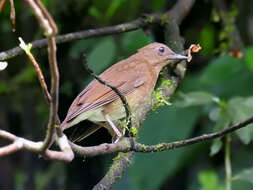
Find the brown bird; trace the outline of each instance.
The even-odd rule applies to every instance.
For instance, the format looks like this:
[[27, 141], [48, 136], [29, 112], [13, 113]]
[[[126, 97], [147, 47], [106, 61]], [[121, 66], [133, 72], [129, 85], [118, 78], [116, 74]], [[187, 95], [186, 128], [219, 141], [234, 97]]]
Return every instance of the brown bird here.
[[[148, 101], [155, 86], [159, 73], [163, 67], [172, 62], [172, 60], [178, 60], [187, 59], [188, 57], [174, 53], [169, 47], [161, 43], [152, 43], [139, 49], [138, 52], [128, 58], [121, 61], [113, 65], [101, 74], [98, 76], [103, 80], [115, 87], [125, 96], [130, 107], [132, 113], [137, 113], [139, 108]], [[61, 125], [62, 131], [86, 119], [96, 123], [108, 121], [109, 125], [115, 134], [118, 140], [122, 135], [113, 122], [125, 117], [125, 110], [119, 97], [112, 89], [102, 84], [98, 81], [95, 78], [74, 100], [69, 109], [66, 117]], [[88, 134], [91, 134], [99, 128], [97, 128]]]

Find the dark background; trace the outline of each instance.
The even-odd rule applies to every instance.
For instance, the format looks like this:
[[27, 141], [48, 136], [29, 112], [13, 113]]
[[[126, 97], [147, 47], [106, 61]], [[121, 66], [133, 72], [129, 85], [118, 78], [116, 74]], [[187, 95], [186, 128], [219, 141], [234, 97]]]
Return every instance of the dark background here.
[[[229, 9], [230, 18], [235, 19], [243, 42], [246, 47], [242, 50], [244, 57], [239, 59], [229, 56], [229, 39], [228, 32], [232, 28], [223, 28], [219, 17], [215, 11], [211, 0], [197, 1], [192, 10], [180, 26], [181, 34], [185, 42], [185, 49], [192, 43], [200, 43], [203, 49], [193, 60], [189, 66], [186, 77], [182, 82], [177, 92], [170, 101], [172, 105], [163, 107], [149, 115], [139, 132], [139, 141], [146, 144], [153, 144], [184, 139], [221, 129], [234, 122], [243, 120], [252, 115], [253, 111], [253, 45], [253, 4], [252, 0], [236, 1], [227, 1]], [[150, 190], [158, 189], [163, 190], [169, 189], [188, 190], [224, 190], [224, 145], [224, 138], [218, 141], [201, 143], [183, 148], [157, 153], [137, 153], [131, 166], [120, 181], [113, 189]], [[90, 189], [102, 178], [110, 165], [113, 155], [99, 156], [86, 159], [78, 157], [68, 164], [45, 160], [28, 151], [21, 151], [0, 159], [0, 190], [32, 190], [69, 189], [73, 190]], [[60, 83], [59, 116], [63, 119], [73, 99], [81, 90], [92, 79], [85, 70], [81, 62], [81, 54], [86, 53], [88, 57], [88, 63], [96, 72], [100, 73], [114, 63], [129, 56], [139, 48], [155, 40], [162, 42], [162, 28], [157, 27], [154, 33], [147, 35], [142, 30], [138, 30], [122, 34], [74, 41], [58, 45], [57, 55], [60, 72]], [[17, 135], [36, 141], [43, 140], [48, 119], [48, 108], [42, 93], [33, 66], [24, 54], [8, 60], [8, 68], [0, 72], [0, 127]], [[165, 11], [176, 1], [156, 0], [96, 0], [92, 1], [84, 0], [52, 0], [43, 2], [56, 21], [60, 34], [113, 25], [133, 20], [147, 13]], [[11, 32], [11, 26], [9, 20], [9, 2], [5, 7], [0, 16], [0, 51], [4, 51], [18, 45], [18, 37], [22, 37], [27, 42], [42, 38], [43, 34], [33, 14], [24, 1], [15, 1], [16, 15], [16, 32]], [[240, 189], [249, 190], [253, 188], [252, 149], [253, 128], [248, 127], [235, 133], [231, 137], [231, 160], [233, 173], [232, 190]], [[106, 130], [102, 129], [82, 142], [81, 145], [93, 145], [105, 142], [110, 142], [111, 138]], [[50, 80], [46, 48], [31, 51], [40, 63], [48, 84]], [[91, 123], [86, 121], [76, 127], [80, 128]], [[214, 97], [221, 99], [218, 104], [213, 101]], [[6, 145], [6, 141], [0, 139], [0, 145]], [[73, 136], [74, 132], [70, 130], [67, 135]], [[214, 153], [210, 155], [211, 146]]]

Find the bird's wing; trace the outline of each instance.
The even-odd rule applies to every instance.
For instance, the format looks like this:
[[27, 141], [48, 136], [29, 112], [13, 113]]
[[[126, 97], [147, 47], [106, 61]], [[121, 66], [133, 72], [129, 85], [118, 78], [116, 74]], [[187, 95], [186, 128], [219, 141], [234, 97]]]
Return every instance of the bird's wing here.
[[[77, 97], [73, 102], [69, 109], [66, 119], [67, 123], [72, 120], [81, 114], [90, 110], [96, 109], [115, 100], [120, 97], [109, 87], [102, 84], [96, 80], [93, 80]], [[115, 87], [125, 96], [131, 93], [137, 88], [145, 83], [146, 79], [145, 75], [137, 72], [133, 72], [123, 72], [115, 73], [114, 72], [115, 76], [107, 76], [112, 72], [105, 72], [99, 76], [111, 85]]]

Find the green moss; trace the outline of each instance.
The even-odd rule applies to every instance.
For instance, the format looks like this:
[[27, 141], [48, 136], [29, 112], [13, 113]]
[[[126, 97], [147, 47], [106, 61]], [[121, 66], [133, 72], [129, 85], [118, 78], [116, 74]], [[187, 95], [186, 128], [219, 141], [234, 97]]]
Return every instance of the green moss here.
[[164, 97], [162, 91], [165, 88], [167, 88], [167, 90], [173, 89], [171, 88], [173, 87], [175, 82], [173, 80], [169, 80], [163, 79], [162, 80], [159, 86], [156, 90], [152, 92], [153, 97], [155, 97], [155, 101], [153, 98], [152, 106], [153, 105], [152, 109], [153, 111], [156, 110], [162, 106], [166, 105], [170, 105], [172, 104], [168, 101], [169, 99], [169, 97], [167, 98]]
[[140, 150], [144, 150], [144, 152], [147, 152], [147, 146], [143, 145], [144, 144], [139, 144], [138, 147]]
[[161, 25], [164, 25], [169, 23], [168, 17], [166, 13], [165, 13], [161, 15]]
[[[164, 144], [160, 143], [160, 144], [155, 145], [153, 151], [155, 152], [159, 152], [163, 150], [164, 150]], [[149, 152], [150, 150], [148, 146], [143, 145], [139, 145], [139, 149], [145, 152]]]
[[130, 126], [130, 131], [133, 136], [136, 136], [138, 132], [138, 129], [137, 128], [132, 126], [131, 128]]
[[168, 101], [169, 98], [164, 98], [164, 97], [161, 90], [159, 91], [153, 91], [153, 95], [155, 98], [156, 99], [152, 101], [154, 101], [153, 104], [152, 110], [154, 111], [161, 107], [162, 106], [167, 105], [171, 105]]
[[146, 19], [146, 21], [148, 24], [152, 24], [154, 20], [153, 17], [150, 17]]
[[128, 130], [127, 123], [126, 122], [126, 118], [125, 118], [121, 120], [118, 120], [118, 124], [120, 125], [120, 128], [119, 128], [123, 135], [124, 135], [126, 130]]
[[122, 166], [122, 164], [119, 160], [123, 158], [127, 163], [131, 163], [131, 160], [129, 159], [123, 154], [126, 154], [121, 152], [114, 158], [113, 159], [113, 163], [110, 168], [110, 172], [108, 174], [108, 178], [113, 179], [117, 179], [121, 178], [121, 175], [119, 175], [115, 176], [115, 175], [117, 172], [118, 171], [119, 171]]
[[[131, 163], [131, 159], [128, 158], [130, 157], [124, 156], [125, 161], [129, 164]], [[122, 154], [124, 154], [123, 152]]]
[[155, 151], [159, 151], [163, 150], [164, 145], [162, 144], [157, 144], [155, 148]]
[[167, 87], [171, 89], [173, 86], [175, 82], [172, 80], [170, 80], [162, 79], [161, 83], [157, 89], [159, 92], [162, 88]]
[[118, 176], [115, 175], [120, 168], [120, 163], [113, 163], [111, 166], [110, 171], [111, 172], [107, 173], [108, 179], [112, 181], [113, 180], [120, 179], [121, 177], [121, 175], [116, 175]]
[[[115, 157], [114, 156], [113, 161], [116, 161], [120, 159], [121, 158], [121, 154], [120, 153]], [[113, 166], [113, 165], [112, 164], [112, 166]]]
[[230, 32], [234, 30], [235, 28], [235, 26], [231, 24], [232, 25], [228, 25], [223, 29], [227, 32]]
[[219, 13], [215, 10], [217, 9], [212, 9], [211, 14], [211, 20], [216, 23], [220, 22], [221, 18], [220, 20], [220, 16]]

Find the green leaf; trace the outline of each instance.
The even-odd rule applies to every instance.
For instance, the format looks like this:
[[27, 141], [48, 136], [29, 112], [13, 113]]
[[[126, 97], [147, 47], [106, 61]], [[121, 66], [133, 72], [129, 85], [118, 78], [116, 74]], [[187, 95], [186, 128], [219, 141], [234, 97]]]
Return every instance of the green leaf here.
[[246, 181], [253, 184], [253, 168], [248, 168], [250, 169], [246, 169], [240, 172], [233, 177], [232, 180], [241, 180]]
[[17, 169], [14, 174], [14, 179], [15, 189], [20, 190], [24, 190], [25, 188], [25, 179], [26, 179], [24, 171]]
[[208, 115], [209, 115], [209, 119], [212, 121], [217, 122], [219, 120], [221, 109], [220, 107], [213, 107], [215, 108], [211, 109]]
[[[199, 109], [195, 107], [187, 108], [163, 107], [159, 110], [159, 114], [154, 113], [148, 116], [139, 132], [140, 138], [139, 142], [147, 144], [156, 144], [162, 142], [167, 142], [187, 138], [191, 133], [197, 118], [199, 111]], [[158, 189], [162, 182], [168, 179], [168, 177], [173, 175], [180, 164], [181, 165], [184, 161], [184, 159], [188, 152], [188, 148], [183, 148], [179, 149], [175, 149], [170, 151], [166, 151], [152, 154], [137, 154], [134, 162], [129, 169], [129, 176], [135, 190], [151, 190]], [[182, 120], [182, 114], [184, 117]]]
[[63, 83], [62, 84], [60, 88], [60, 92], [64, 94], [69, 97], [73, 97], [74, 96], [73, 91], [73, 83], [71, 81], [67, 81]]
[[210, 152], [210, 156], [213, 156], [218, 153], [221, 149], [223, 145], [222, 141], [220, 140], [222, 139], [215, 139], [212, 143]]
[[12, 79], [14, 83], [18, 84], [21, 83], [29, 82], [33, 81], [36, 77], [36, 72], [32, 65], [31, 64], [30, 62], [29, 65], [22, 71]]
[[215, 45], [215, 29], [212, 25], [208, 24], [207, 26], [203, 28], [200, 34], [200, 38], [199, 41], [201, 42], [199, 42], [202, 47], [202, 49], [200, 53], [206, 56], [207, 55], [212, 55], [214, 51]]
[[[122, 46], [126, 52], [131, 53], [137, 52], [136, 51], [136, 50], [146, 45], [151, 42], [151, 38], [145, 34], [142, 30], [138, 30], [130, 32], [124, 34], [121, 42], [122, 44]], [[132, 40], [134, 39], [139, 39], [137, 40]]]
[[87, 50], [91, 48], [95, 43], [98, 40], [94, 39], [87, 39], [83, 40], [79, 40], [72, 43], [69, 53], [69, 56], [74, 59], [75, 59], [79, 58], [81, 54], [86, 53], [87, 53]]
[[95, 6], [91, 6], [88, 11], [89, 14], [98, 20], [99, 20], [104, 17], [103, 16], [103, 15]]
[[96, 43], [96, 45], [89, 54], [87, 60], [88, 58], [88, 64], [94, 69], [97, 74], [101, 73], [106, 68], [110, 66], [113, 62], [112, 62], [115, 56], [116, 52], [116, 46], [114, 41], [112, 37], [109, 37], [104, 39], [98, 43]]
[[164, 5], [165, 7], [166, 0], [155, 0], [157, 1], [152, 1], [152, 5], [153, 11], [161, 11], [159, 10], [163, 9]]
[[215, 171], [211, 170], [204, 170], [206, 171], [201, 171], [198, 176], [198, 179], [201, 185], [201, 190], [223, 190], [223, 187], [220, 185], [219, 178]]
[[245, 57], [246, 63], [252, 71], [253, 69], [253, 47], [252, 46], [250, 47], [246, 50]]
[[55, 182], [59, 187], [61, 189], [65, 186], [64, 181], [66, 180], [66, 176], [64, 169], [65, 171], [65, 166], [64, 164], [55, 162], [56, 163], [51, 163], [50, 167], [45, 171], [44, 172], [40, 172], [36, 173], [35, 178], [35, 184], [36, 190], [42, 190], [46, 189], [46, 188], [50, 182], [50, 181], [54, 180]]
[[113, 0], [110, 5], [105, 14], [105, 17], [108, 22], [119, 8], [126, 0]]
[[217, 120], [215, 125], [214, 126], [214, 130], [212, 131], [219, 131], [224, 129], [229, 126], [229, 125], [232, 121], [231, 117], [227, 110], [227, 107], [226, 109], [222, 108], [219, 108], [218, 111], [218, 120]]
[[[240, 122], [250, 117], [252, 117], [253, 113], [253, 97], [249, 97], [245, 98], [241, 97], [236, 97], [229, 100], [228, 105], [228, 112], [230, 116], [232, 119], [233, 124]], [[236, 131], [236, 133], [240, 139], [244, 144], [248, 144], [252, 139], [253, 135], [253, 124], [248, 125], [248, 126]]]
[[[215, 124], [213, 130], [214, 131], [216, 132], [224, 129], [229, 126], [230, 123], [232, 122], [229, 114], [228, 114], [226, 106], [224, 107], [220, 107], [214, 110], [216, 111], [215, 116], [217, 113], [217, 119]], [[210, 151], [210, 156], [213, 156], [218, 153], [221, 149], [223, 144], [221, 140], [222, 139], [217, 139], [213, 140]], [[213, 118], [215, 118], [214, 116]]]
[[232, 57], [230, 56], [222, 56], [212, 61], [203, 73], [203, 75], [199, 78], [199, 82], [200, 81], [206, 85], [213, 84], [217, 85], [218, 84], [225, 81], [231, 81], [231, 78], [236, 77], [234, 76], [240, 75], [241, 65], [242, 65], [240, 60]]
[[179, 107], [195, 106], [199, 105], [203, 105], [218, 101], [220, 99], [207, 92], [197, 91], [194, 92], [191, 92], [186, 94], [181, 92], [179, 93], [178, 94], [181, 99], [180, 101], [175, 101], [174, 105], [175, 105]]
[[253, 81], [253, 77], [252, 72], [244, 62], [244, 59], [237, 59], [227, 55], [225, 56], [220, 56], [217, 58], [212, 60], [205, 68], [205, 69], [198, 73], [191, 73], [193, 74], [188, 73], [185, 79], [183, 80], [180, 88], [184, 88], [184, 92], [196, 91], [200, 89], [203, 91], [206, 91], [224, 99], [228, 99], [234, 96], [247, 96], [252, 95], [253, 89], [253, 85], [249, 85], [249, 81]]
[[1, 93], [5, 93], [9, 92], [10, 89], [9, 88], [8, 83], [4, 81], [0, 81], [0, 95]]
[[48, 1], [47, 0], [43, 0], [41, 1], [45, 7], [48, 7]]

